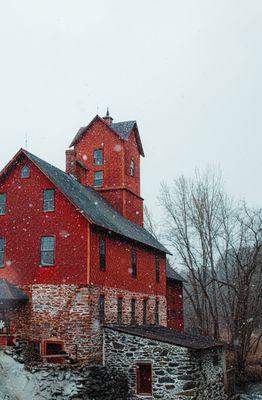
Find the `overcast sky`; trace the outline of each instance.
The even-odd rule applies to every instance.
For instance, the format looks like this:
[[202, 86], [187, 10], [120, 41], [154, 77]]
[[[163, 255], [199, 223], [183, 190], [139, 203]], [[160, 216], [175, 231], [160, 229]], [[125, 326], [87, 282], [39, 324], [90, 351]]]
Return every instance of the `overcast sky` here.
[[1, 134], [0, 155], [0, 169], [4, 166], [20, 147], [25, 147], [25, 137], [28, 136], [28, 150], [64, 169], [64, 152], [80, 126], [86, 125], [98, 112], [102, 117], [108, 105], [115, 122], [131, 119], [137, 120], [146, 155], [142, 165], [142, 194], [150, 207], [158, 216], [157, 197], [162, 179], [170, 182], [181, 174], [191, 175], [197, 165], [200, 169], [208, 164], [220, 165], [227, 190], [237, 198], [245, 198], [252, 205], [261, 205], [262, 191], [261, 179], [262, 115], [261, 99], [262, 89], [262, 0], [128, 0], [0, 0], [0, 47], [1, 51], [0, 74], [0, 130]]

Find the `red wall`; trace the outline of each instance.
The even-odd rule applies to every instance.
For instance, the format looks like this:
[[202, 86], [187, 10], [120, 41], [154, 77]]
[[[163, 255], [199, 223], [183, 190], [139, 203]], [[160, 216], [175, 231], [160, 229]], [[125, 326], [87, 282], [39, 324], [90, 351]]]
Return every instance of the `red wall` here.
[[[178, 331], [183, 331], [184, 329], [183, 303], [183, 284], [180, 282], [168, 279], [167, 280], [167, 289], [166, 293], [167, 303], [167, 326], [174, 329]], [[174, 311], [176, 316], [174, 319]]]
[[[30, 161], [25, 163], [31, 167], [31, 177], [23, 180], [20, 176], [22, 165], [26, 162], [22, 161], [0, 185], [0, 192], [7, 192], [7, 210], [6, 215], [0, 217], [0, 237], [6, 237], [6, 258], [7, 264], [4, 269], [0, 269], [0, 278], [5, 278], [19, 285], [38, 283], [87, 283], [87, 241], [88, 223], [68, 200], [57, 189], [55, 193], [55, 212], [43, 212], [43, 190], [54, 188], [53, 184]], [[55, 266], [45, 267], [40, 267], [40, 237], [55, 235]]]
[[91, 257], [90, 261], [91, 267], [91, 273], [90, 280], [91, 284], [131, 291], [152, 294], [166, 295], [166, 263], [164, 255], [160, 255], [160, 282], [157, 284], [155, 277], [155, 256], [157, 253], [153, 250], [147, 249], [140, 246], [135, 246], [137, 250], [137, 278], [132, 278], [131, 273], [131, 244], [125, 241], [109, 235], [106, 236], [106, 271], [100, 271], [99, 260], [99, 245], [100, 233], [95, 229], [91, 229]]

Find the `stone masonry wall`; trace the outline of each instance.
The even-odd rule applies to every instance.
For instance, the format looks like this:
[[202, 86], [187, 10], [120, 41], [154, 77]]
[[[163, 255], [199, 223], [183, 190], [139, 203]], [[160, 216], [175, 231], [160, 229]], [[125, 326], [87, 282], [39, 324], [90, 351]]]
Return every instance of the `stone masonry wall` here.
[[[105, 295], [105, 323], [113, 323], [117, 322], [117, 298], [120, 296], [123, 300], [123, 323], [128, 325], [131, 321], [131, 299], [136, 298], [136, 322], [140, 324], [143, 322], [143, 299], [148, 298], [147, 317], [148, 323], [155, 323], [155, 310], [156, 296], [120, 290], [94, 286], [88, 286], [68, 284], [55, 285], [41, 284], [37, 284], [30, 287], [21, 287], [29, 295], [30, 299], [28, 304], [12, 312], [7, 313], [6, 317], [10, 319], [11, 323], [12, 334], [21, 339], [37, 341], [52, 340], [63, 341], [65, 351], [69, 354], [71, 358], [75, 359], [77, 354], [78, 360], [86, 361], [90, 363], [102, 363], [102, 336], [99, 319], [99, 298], [100, 294]], [[166, 325], [166, 301], [164, 296], [157, 296], [159, 303], [159, 314], [160, 324]]]
[[[123, 373], [129, 376], [129, 381], [133, 396], [136, 398], [141, 398], [136, 393], [136, 366], [138, 362], [145, 362], [147, 361], [152, 363], [152, 378], [153, 396], [148, 399], [183, 400], [181, 399], [194, 400], [225, 400], [223, 385], [222, 366], [220, 365], [216, 368], [211, 366], [212, 358], [213, 353], [208, 351], [193, 352], [185, 348], [176, 346], [166, 343], [139, 337], [124, 333], [119, 332], [106, 328], [104, 339], [105, 364], [116, 368]], [[143, 400], [147, 398], [143, 395]]]

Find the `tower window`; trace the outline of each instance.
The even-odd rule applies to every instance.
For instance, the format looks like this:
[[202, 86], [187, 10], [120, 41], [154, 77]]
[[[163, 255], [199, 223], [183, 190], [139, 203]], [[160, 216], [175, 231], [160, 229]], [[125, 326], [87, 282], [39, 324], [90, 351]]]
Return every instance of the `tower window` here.
[[95, 171], [94, 174], [94, 187], [98, 187], [103, 186], [103, 171]]
[[30, 170], [29, 166], [25, 165], [22, 169], [21, 174], [21, 178], [29, 178], [30, 176]]
[[55, 238], [52, 236], [45, 236], [41, 238], [41, 265], [44, 266], [53, 266], [54, 264], [54, 257], [55, 251], [54, 247], [55, 243]]
[[131, 299], [131, 324], [135, 324], [136, 322], [136, 299]]
[[52, 189], [46, 189], [45, 191], [44, 189], [43, 207], [43, 211], [47, 212], [52, 211], [54, 211], [55, 207], [55, 201], [54, 203], [55, 197], [55, 191]]
[[0, 193], [0, 215], [5, 215], [6, 211], [6, 193]]
[[137, 365], [137, 394], [146, 395], [152, 395], [152, 368], [151, 363], [140, 363], [138, 364]]
[[133, 248], [131, 253], [132, 263], [132, 277], [135, 278], [137, 277], [137, 254], [136, 249]]
[[117, 305], [117, 322], [118, 324], [122, 324], [123, 312], [123, 300], [122, 298], [118, 298]]
[[100, 238], [100, 269], [101, 271], [105, 271], [106, 267], [106, 243], [104, 238]]
[[1, 268], [4, 267], [5, 261], [5, 254], [6, 242], [5, 238], [0, 238], [0, 266]]
[[160, 282], [160, 269], [159, 262], [159, 258], [157, 255], [155, 258], [155, 268], [156, 282]]
[[103, 165], [103, 150], [99, 149], [95, 149], [97, 150], [94, 150], [94, 165]]
[[135, 175], [135, 164], [133, 159], [131, 159], [130, 164], [130, 175], [133, 176]]
[[102, 324], [105, 320], [105, 297], [104, 295], [100, 295], [99, 300], [99, 319]]

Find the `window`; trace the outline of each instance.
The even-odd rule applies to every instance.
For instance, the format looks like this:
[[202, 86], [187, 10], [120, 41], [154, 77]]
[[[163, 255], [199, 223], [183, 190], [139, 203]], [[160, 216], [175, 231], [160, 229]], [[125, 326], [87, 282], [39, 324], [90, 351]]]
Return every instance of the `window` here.
[[103, 186], [103, 171], [95, 171], [94, 174], [94, 187], [98, 187]]
[[156, 282], [160, 282], [160, 271], [159, 262], [159, 258], [157, 255], [155, 258], [155, 270], [156, 278]]
[[137, 277], [137, 254], [136, 249], [132, 249], [131, 253], [132, 263], [132, 277], [135, 278]]
[[123, 304], [123, 300], [122, 298], [118, 298], [117, 305], [117, 323], [121, 325], [122, 323], [123, 312], [122, 308]]
[[106, 267], [106, 243], [104, 238], [100, 238], [100, 269], [101, 271], [105, 271]]
[[99, 319], [102, 324], [105, 320], [105, 297], [104, 295], [100, 295], [99, 302]]
[[52, 211], [54, 211], [55, 207], [55, 191], [52, 189], [46, 189], [45, 191], [44, 189], [43, 206], [43, 211], [47, 212]]
[[155, 307], [155, 324], [158, 325], [159, 325], [159, 301], [156, 300]]
[[140, 363], [138, 364], [137, 365], [137, 394], [150, 395], [152, 395], [152, 367], [150, 363]]
[[58, 355], [65, 354], [65, 353], [63, 349], [63, 343], [61, 342], [53, 342], [49, 341], [51, 342], [45, 342], [45, 355]]
[[9, 334], [10, 332], [10, 321], [4, 318], [5, 317], [0, 317], [0, 334]]
[[131, 324], [135, 324], [136, 322], [136, 299], [131, 299]]
[[133, 159], [131, 159], [130, 164], [130, 175], [133, 176], [135, 175], [135, 164]]
[[21, 174], [21, 178], [29, 178], [30, 176], [30, 170], [29, 166], [25, 165], [22, 169]]
[[0, 193], [0, 215], [5, 215], [6, 211], [6, 193]]
[[94, 165], [103, 165], [103, 150], [99, 149], [95, 150], [94, 151]]
[[5, 238], [0, 238], [0, 267], [4, 267], [5, 263], [5, 253], [6, 243]]
[[147, 323], [147, 301], [148, 303], [147, 299], [144, 299], [143, 302], [143, 324], [146, 325]]
[[54, 264], [54, 248], [55, 240], [53, 236], [45, 236], [41, 238], [41, 265], [44, 266], [53, 266]]

